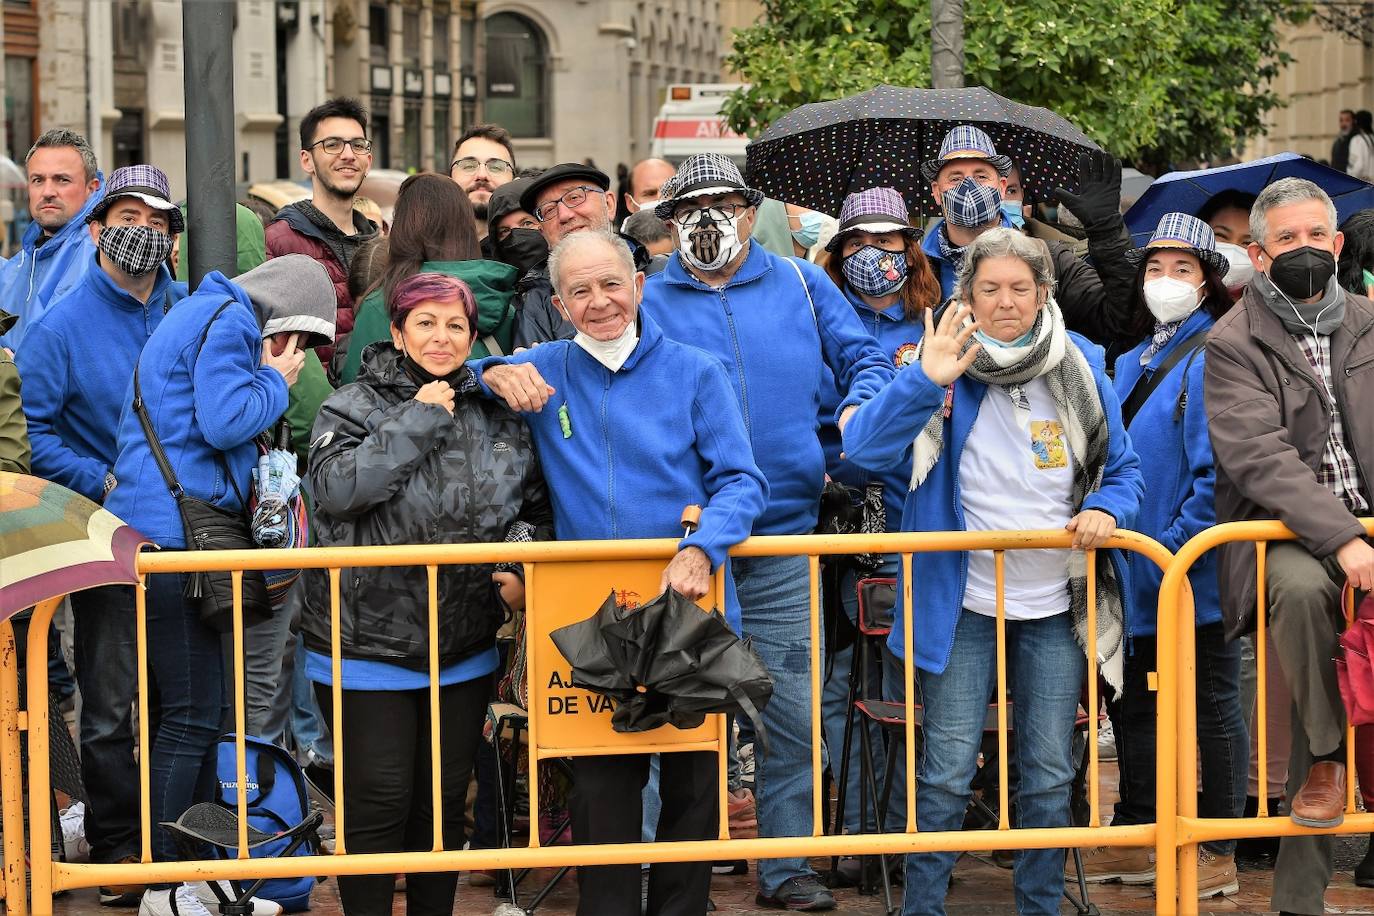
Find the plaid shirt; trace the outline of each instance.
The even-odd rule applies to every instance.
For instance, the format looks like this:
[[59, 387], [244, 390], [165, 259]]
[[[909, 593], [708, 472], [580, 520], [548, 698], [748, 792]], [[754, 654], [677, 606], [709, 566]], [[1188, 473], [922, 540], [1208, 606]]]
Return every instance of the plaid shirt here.
[[[1345, 503], [1346, 507], [1355, 515], [1365, 515], [1369, 509], [1369, 504], [1363, 493], [1358, 468], [1346, 444], [1340, 412], [1333, 399], [1331, 405], [1329, 433], [1321, 464], [1316, 474], [1318, 481], [1326, 486]], [[1314, 338], [1307, 335], [1293, 335], [1308, 362], [1323, 381], [1329, 398], [1333, 390], [1330, 363], [1330, 335], [1319, 335]]]

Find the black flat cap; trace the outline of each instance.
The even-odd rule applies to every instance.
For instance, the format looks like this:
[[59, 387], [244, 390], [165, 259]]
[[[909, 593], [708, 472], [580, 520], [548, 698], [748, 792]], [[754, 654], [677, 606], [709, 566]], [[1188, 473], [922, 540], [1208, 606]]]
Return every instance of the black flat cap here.
[[520, 208], [533, 214], [537, 205], [538, 196], [542, 190], [553, 184], [570, 179], [585, 179], [605, 191], [610, 189], [610, 178], [596, 167], [578, 163], [562, 163], [549, 168], [535, 178], [529, 179], [529, 183], [520, 196]]

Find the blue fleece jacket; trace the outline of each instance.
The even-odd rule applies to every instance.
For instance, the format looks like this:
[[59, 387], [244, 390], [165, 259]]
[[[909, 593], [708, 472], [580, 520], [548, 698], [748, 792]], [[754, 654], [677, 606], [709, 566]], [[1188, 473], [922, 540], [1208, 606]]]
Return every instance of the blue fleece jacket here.
[[[882, 483], [886, 509], [887, 531], [900, 531], [901, 515], [910, 478], [910, 467], [882, 473], [872, 472], [841, 456], [843, 449], [835, 417], [842, 399], [831, 373], [827, 368], [824, 373], [820, 415], [820, 440], [825, 454], [826, 472], [832, 479], [863, 492], [870, 483]], [[873, 309], [845, 285], [842, 290], [865, 329], [878, 343], [881, 350], [899, 370], [914, 360], [916, 348], [924, 333], [924, 321], [907, 319], [901, 300], [881, 312]]]
[[[258, 451], [251, 440], [278, 419], [288, 407], [288, 386], [279, 371], [262, 365], [261, 329], [248, 295], [218, 272], [211, 272], [194, 292], [164, 318], [145, 346], [138, 363], [140, 388], [152, 425], [185, 492], [227, 508], [243, 508], [233, 486], [247, 496]], [[160, 473], [138, 418], [131, 407], [133, 386], [129, 387], [118, 429], [118, 457], [113, 471], [118, 481], [104, 507], [162, 547], [184, 548], [184, 535], [178, 509]], [[217, 309], [231, 298], [234, 302], [210, 324]], [[209, 329], [203, 349], [195, 352], [208, 324]]]
[[718, 290], [706, 285], [688, 272], [675, 252], [665, 269], [646, 281], [642, 310], [659, 324], [667, 337], [700, 348], [721, 361], [741, 407], [753, 455], [769, 484], [769, 504], [754, 526], [754, 535], [808, 534], [815, 528], [826, 463], [817, 434], [823, 366], [830, 367], [845, 395], [841, 408], [867, 400], [891, 380], [894, 369], [872, 338], [865, 333], [852, 308], [824, 271], [809, 262], [781, 257], [754, 244], [734, 276]]
[[[953, 294], [957, 270], [957, 266], [942, 254], [939, 246], [938, 235], [946, 221], [941, 218], [936, 220], [923, 238], [921, 249], [926, 255], [941, 285], [942, 301], [949, 299]], [[1000, 226], [1004, 228], [1016, 228], [1003, 211]]]
[[[858, 410], [846, 426], [843, 439], [846, 454], [857, 464], [878, 471], [911, 466], [912, 442], [934, 412], [943, 408], [946, 390], [929, 380], [918, 362], [898, 373], [894, 382]], [[950, 417], [945, 421], [944, 446], [938, 459], [921, 486], [907, 493], [902, 519], [903, 531], [966, 531], [959, 487], [958, 470], [962, 451], [979, 412], [987, 386], [966, 376], [956, 379]], [[968, 557], [967, 552], [935, 552], [918, 556], [919, 581], [913, 592], [918, 605], [912, 610], [915, 665], [936, 674], [942, 673], [949, 661], [967, 579]], [[1121, 421], [1120, 405], [1105, 371], [1103, 349], [1072, 332], [1068, 338], [1084, 353], [1091, 367], [1108, 424], [1108, 454], [1101, 487], [1085, 499], [1080, 509], [1097, 509], [1112, 515], [1121, 529], [1133, 526], [1143, 489], [1139, 461]], [[889, 647], [904, 658], [903, 610], [900, 591]], [[1126, 570], [1114, 550], [1111, 559], [1123, 584]], [[1128, 586], [1122, 600], [1130, 601]]]
[[87, 216], [104, 195], [104, 174], [97, 172], [99, 186], [87, 199], [81, 210], [50, 238], [38, 245], [42, 232], [37, 222], [31, 222], [24, 232], [20, 250], [0, 267], [0, 307], [18, 316], [18, 322], [5, 334], [0, 336], [0, 344], [18, 352], [29, 325], [36, 320], [75, 284], [93, 261], [95, 249], [87, 224]]
[[[674, 537], [682, 532], [681, 517], [684, 507], [695, 504], [703, 508], [698, 529], [679, 543], [703, 549], [715, 569], [726, 561], [729, 548], [745, 539], [767, 502], [768, 483], [754, 461], [739, 410], [721, 366], [702, 351], [667, 339], [650, 316], [640, 313], [640, 340], [623, 366], [614, 374], [570, 340], [552, 341], [508, 358], [491, 358], [476, 365], [478, 377], [491, 363], [532, 363], [555, 392], [541, 412], [522, 414], [531, 429], [554, 507], [556, 532], [559, 539], [621, 539]], [[738, 631], [740, 614], [731, 579], [727, 579], [726, 620]]]
[[102, 501], [105, 476], [115, 463], [117, 428], [134, 369], [143, 346], [172, 306], [187, 296], [187, 285], [174, 281], [165, 266], [159, 266], [155, 283], [146, 305], [118, 286], [97, 264], [83, 274], [78, 283], [29, 326], [23, 347], [15, 354], [23, 382], [23, 403], [33, 455], [33, 473], [73, 490], [98, 503]]
[[[1172, 368], [1131, 421], [1128, 431], [1140, 457], [1145, 490], [1134, 529], [1175, 551], [1193, 536], [1216, 523], [1214, 496], [1215, 469], [1203, 396], [1205, 347], [1200, 347]], [[1139, 360], [1149, 343], [1148, 338], [1116, 361], [1114, 386], [1122, 404], [1135, 386], [1151, 376], [1187, 338], [1210, 329], [1214, 320], [1200, 308], [1186, 320], [1167, 345], [1142, 368]], [[1163, 573], [1155, 563], [1133, 552], [1127, 554], [1133, 598], [1128, 604], [1128, 630], [1131, 635], [1156, 634], [1158, 593]], [[1221, 621], [1216, 551], [1209, 551], [1189, 571], [1198, 626]], [[1186, 404], [1180, 415], [1179, 407], [1186, 385]]]

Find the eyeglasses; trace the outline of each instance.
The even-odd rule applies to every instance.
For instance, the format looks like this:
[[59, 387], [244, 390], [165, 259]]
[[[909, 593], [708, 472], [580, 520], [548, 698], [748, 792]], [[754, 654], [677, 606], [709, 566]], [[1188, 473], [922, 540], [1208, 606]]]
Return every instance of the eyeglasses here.
[[704, 213], [713, 221], [726, 221], [732, 219], [740, 212], [748, 208], [747, 205], [718, 203], [707, 207], [684, 207], [673, 213], [672, 220], [684, 228], [699, 220], [699, 215]]
[[347, 139], [335, 136], [331, 136], [315, 142], [306, 148], [308, 150], [319, 145], [327, 155], [337, 155], [342, 151], [345, 145], [351, 146], [355, 154], [362, 155], [370, 153], [373, 145], [371, 140], [361, 137]]
[[489, 173], [496, 176], [504, 176], [512, 174], [513, 168], [511, 163], [498, 158], [494, 158], [483, 161], [473, 157], [463, 157], [451, 163], [451, 171], [455, 168], [465, 174], [473, 174], [483, 165]]
[[585, 201], [589, 193], [600, 191], [597, 187], [579, 186], [569, 190], [555, 200], [547, 202], [536, 208], [533, 215], [541, 222], [547, 221], [556, 215], [559, 203], [570, 209], [575, 209]]
[[524, 217], [517, 222], [514, 226], [503, 226], [497, 229], [497, 235], [498, 241], [504, 241], [508, 239], [515, 229], [539, 230], [539, 224], [535, 219], [528, 217]]

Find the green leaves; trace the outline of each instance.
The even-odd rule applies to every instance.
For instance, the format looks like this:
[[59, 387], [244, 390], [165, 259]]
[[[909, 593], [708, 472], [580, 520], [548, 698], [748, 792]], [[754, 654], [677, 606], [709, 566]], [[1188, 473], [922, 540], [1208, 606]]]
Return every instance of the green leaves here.
[[[1019, 102], [1045, 106], [1068, 118], [1105, 147], [1122, 157], [1165, 165], [1171, 161], [1222, 156], [1262, 130], [1265, 114], [1280, 103], [1269, 84], [1287, 58], [1278, 49], [1279, 24], [1300, 21], [1311, 12], [1307, 0], [965, 0], [965, 84], [984, 85]], [[930, 78], [930, 0], [764, 0], [765, 18], [735, 34], [734, 51], [726, 63], [752, 86], [728, 100], [724, 113], [735, 129], [752, 135], [799, 104], [842, 97], [880, 84], [928, 86]]]

